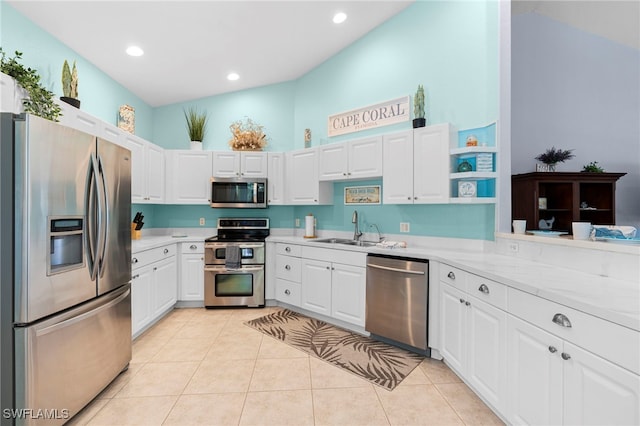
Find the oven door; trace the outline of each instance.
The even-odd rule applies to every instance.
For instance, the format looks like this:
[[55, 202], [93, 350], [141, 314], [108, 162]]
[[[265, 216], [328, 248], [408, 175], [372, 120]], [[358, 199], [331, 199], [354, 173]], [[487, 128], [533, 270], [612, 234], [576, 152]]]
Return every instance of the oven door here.
[[264, 265], [260, 265], [244, 266], [239, 269], [228, 269], [224, 266], [206, 265], [204, 271], [204, 294], [206, 307], [229, 307], [233, 306], [264, 307], [265, 303], [264, 286]]

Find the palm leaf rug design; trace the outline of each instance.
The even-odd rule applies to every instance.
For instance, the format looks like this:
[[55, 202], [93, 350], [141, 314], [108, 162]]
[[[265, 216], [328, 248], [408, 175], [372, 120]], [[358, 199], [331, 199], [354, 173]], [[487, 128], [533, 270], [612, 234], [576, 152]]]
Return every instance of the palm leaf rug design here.
[[418, 354], [380, 342], [289, 310], [284, 309], [250, 321], [245, 322], [245, 324], [269, 336], [288, 344], [313, 356], [343, 369], [388, 390], [393, 390], [414, 368], [420, 364], [424, 357]]

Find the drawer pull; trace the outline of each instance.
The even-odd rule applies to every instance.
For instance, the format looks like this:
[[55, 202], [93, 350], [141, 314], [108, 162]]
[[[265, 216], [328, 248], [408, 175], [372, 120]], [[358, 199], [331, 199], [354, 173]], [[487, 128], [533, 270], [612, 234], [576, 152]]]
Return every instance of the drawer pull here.
[[485, 285], [487, 284], [481, 284], [481, 285], [478, 289], [479, 291], [483, 293], [488, 294], [490, 293], [489, 288]]
[[552, 320], [555, 323], [559, 325], [564, 327], [571, 328], [572, 326], [570, 321], [565, 315], [558, 313], [556, 314], [555, 314]]
[[291, 266], [287, 264], [286, 266], [285, 264], [285, 269], [287, 270], [291, 270]]
[[283, 292], [287, 295], [290, 295], [291, 293], [289, 289], [287, 289]]
[[197, 249], [197, 246], [193, 244], [191, 246], [190, 244], [190, 249], [194, 250]]
[[557, 350], [554, 346], [549, 346], [548, 349], [550, 353], [554, 353], [558, 351]]
[[572, 357], [567, 353], [564, 353], [564, 351], [561, 355], [561, 356], [564, 360], [568, 360]]
[[287, 246], [285, 249], [286, 252], [290, 252], [291, 250], [291, 248]]
[[453, 271], [450, 271], [447, 276], [449, 279], [454, 280], [456, 279], [455, 275]]
[[132, 264], [134, 264], [138, 263], [138, 259], [137, 258], [133, 258], [132, 260]]
[[169, 251], [166, 247], [164, 250], [164, 254], [168, 254], [169, 252]]

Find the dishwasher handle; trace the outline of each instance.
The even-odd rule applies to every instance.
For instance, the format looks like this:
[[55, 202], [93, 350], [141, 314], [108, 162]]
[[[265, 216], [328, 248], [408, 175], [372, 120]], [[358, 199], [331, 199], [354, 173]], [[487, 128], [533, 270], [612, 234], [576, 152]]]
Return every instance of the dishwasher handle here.
[[395, 268], [389, 267], [373, 264], [369, 264], [366, 266], [370, 267], [389, 271], [398, 272], [416, 275], [425, 275], [425, 271], [416, 271], [404, 269]]

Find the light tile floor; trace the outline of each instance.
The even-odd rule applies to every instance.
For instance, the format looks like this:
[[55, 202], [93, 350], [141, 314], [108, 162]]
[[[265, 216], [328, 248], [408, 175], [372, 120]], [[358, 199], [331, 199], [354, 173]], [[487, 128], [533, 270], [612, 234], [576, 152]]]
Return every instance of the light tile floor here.
[[134, 341], [131, 366], [68, 424], [73, 425], [383, 425], [447, 425], [451, 424], [484, 425], [503, 424], [461, 380], [441, 362], [429, 359], [424, 361], [395, 389], [390, 392], [273, 339], [244, 325], [244, 321], [265, 315], [279, 308], [269, 307], [264, 309], [209, 310], [203, 309], [176, 309], [140, 337]]

